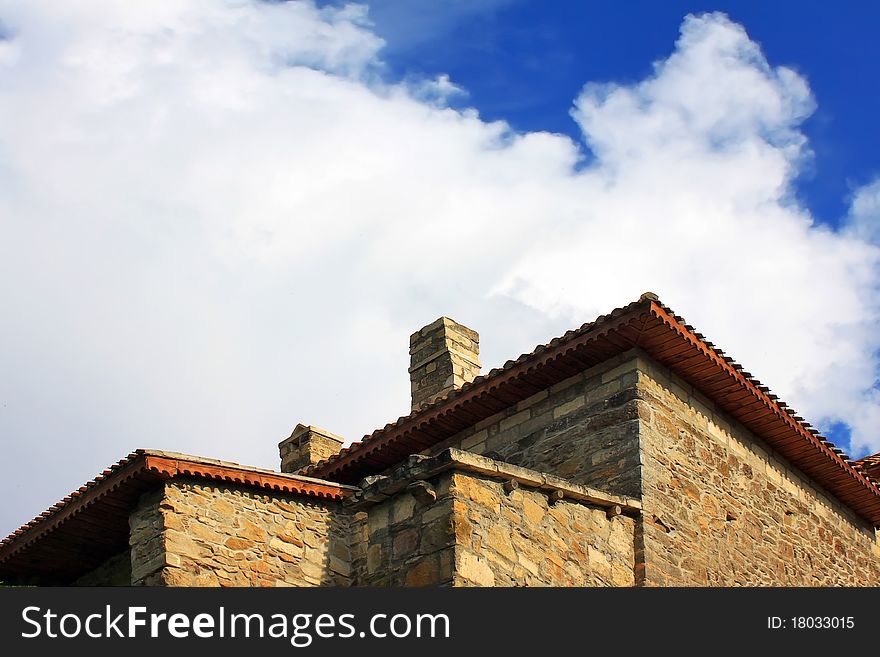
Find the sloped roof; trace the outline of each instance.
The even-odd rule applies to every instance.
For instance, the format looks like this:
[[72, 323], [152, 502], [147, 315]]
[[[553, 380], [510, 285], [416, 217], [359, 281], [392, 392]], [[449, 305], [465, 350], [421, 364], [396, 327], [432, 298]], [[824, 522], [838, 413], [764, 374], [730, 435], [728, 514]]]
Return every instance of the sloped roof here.
[[855, 461], [856, 468], [876, 484], [880, 484], [880, 452]]
[[0, 543], [0, 579], [9, 578], [19, 581], [47, 575], [58, 581], [72, 579], [95, 568], [107, 558], [127, 548], [129, 533], [129, 514], [140, 495], [159, 483], [177, 476], [185, 476], [285, 493], [289, 493], [330, 500], [340, 500], [352, 492], [353, 488], [307, 477], [245, 466], [235, 463], [170, 452], [140, 449], [133, 452], [14, 532]]
[[353, 484], [366, 475], [381, 472], [407, 456], [437, 444], [476, 423], [552, 385], [626, 350], [639, 348], [700, 390], [725, 412], [768, 443], [777, 452], [875, 526], [880, 526], [880, 489], [851, 459], [744, 369], [649, 292], [635, 301], [548, 342], [463, 386], [446, 397], [377, 430], [332, 457], [307, 469], [309, 475]]

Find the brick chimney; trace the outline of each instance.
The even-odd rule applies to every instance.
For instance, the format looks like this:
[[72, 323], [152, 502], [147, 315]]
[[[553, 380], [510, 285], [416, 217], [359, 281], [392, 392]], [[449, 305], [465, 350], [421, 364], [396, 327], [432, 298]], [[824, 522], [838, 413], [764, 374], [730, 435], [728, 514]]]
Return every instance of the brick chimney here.
[[297, 424], [290, 437], [278, 443], [281, 460], [281, 471], [285, 473], [297, 473], [310, 466], [339, 453], [343, 447], [344, 439], [321, 428], [309, 425]]
[[453, 390], [460, 389], [464, 383], [473, 381], [479, 374], [481, 366], [479, 359], [479, 337], [478, 333], [446, 317], [442, 317], [411, 335], [410, 344], [411, 365], [409, 369], [411, 380], [412, 410], [417, 410], [446, 395]]

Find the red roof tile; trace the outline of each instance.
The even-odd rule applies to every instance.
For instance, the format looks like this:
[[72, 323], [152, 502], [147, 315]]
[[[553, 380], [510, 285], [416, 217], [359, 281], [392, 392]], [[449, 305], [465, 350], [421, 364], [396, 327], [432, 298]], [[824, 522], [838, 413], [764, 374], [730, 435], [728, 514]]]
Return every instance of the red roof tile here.
[[649, 292], [638, 300], [567, 333], [474, 380], [440, 400], [378, 430], [306, 472], [313, 476], [351, 483], [392, 466], [402, 458], [432, 446], [535, 393], [628, 349], [638, 348], [686, 380], [712, 400], [720, 408], [771, 445], [780, 454], [874, 525], [880, 526], [880, 489], [842, 452], [737, 363], [710, 342]]
[[296, 494], [330, 500], [341, 500], [355, 490], [346, 486], [302, 476], [275, 472], [212, 459], [154, 450], [136, 450], [17, 530], [0, 542], [0, 577], [14, 578], [17, 582], [28, 576], [50, 575], [61, 580], [88, 572], [108, 557], [128, 547], [128, 518], [132, 507], [143, 493], [163, 481], [180, 476], [192, 477], [276, 492]]
[[872, 480], [876, 484], [880, 484], [880, 453], [872, 455], [868, 456], [854, 462], [854, 466], [863, 474]]

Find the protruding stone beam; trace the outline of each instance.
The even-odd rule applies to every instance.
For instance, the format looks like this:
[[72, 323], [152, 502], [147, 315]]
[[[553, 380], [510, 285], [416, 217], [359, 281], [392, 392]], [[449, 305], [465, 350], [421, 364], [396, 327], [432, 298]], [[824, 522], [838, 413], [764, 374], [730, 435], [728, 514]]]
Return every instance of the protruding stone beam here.
[[437, 498], [437, 492], [431, 484], [423, 480], [416, 480], [407, 485], [406, 490], [413, 495], [417, 502], [421, 506], [426, 506], [432, 504]]
[[450, 470], [480, 474], [504, 482], [504, 490], [509, 493], [521, 486], [540, 490], [556, 497], [556, 501], [563, 499], [570, 502], [584, 502], [607, 509], [620, 508], [620, 513], [634, 517], [642, 511], [641, 501], [635, 498], [618, 495], [573, 483], [564, 479], [454, 448], [450, 448], [434, 456], [407, 459], [385, 475], [367, 477], [360, 484], [360, 491], [347, 499], [346, 503], [358, 508], [372, 505], [406, 488], [413, 482], [425, 482], [443, 472]]

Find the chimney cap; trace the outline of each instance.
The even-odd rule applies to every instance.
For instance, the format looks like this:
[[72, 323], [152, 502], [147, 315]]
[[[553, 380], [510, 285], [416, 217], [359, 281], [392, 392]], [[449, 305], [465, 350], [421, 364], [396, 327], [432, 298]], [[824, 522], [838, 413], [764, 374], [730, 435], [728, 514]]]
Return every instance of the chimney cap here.
[[478, 332], [455, 320], [447, 316], [442, 316], [434, 321], [424, 326], [410, 335], [410, 345], [414, 344], [424, 333], [432, 331], [441, 327], [441, 325], [448, 328], [452, 328], [466, 335], [470, 339], [479, 342], [479, 336]]
[[317, 434], [340, 443], [345, 443], [345, 438], [314, 425], [307, 425], [300, 423], [298, 423], [293, 430], [290, 436], [279, 443], [279, 446], [293, 439], [306, 434]]
[[297, 424], [290, 436], [279, 443], [279, 453], [281, 457], [281, 472], [295, 473], [337, 454], [341, 451], [344, 442], [343, 438], [314, 425]]

